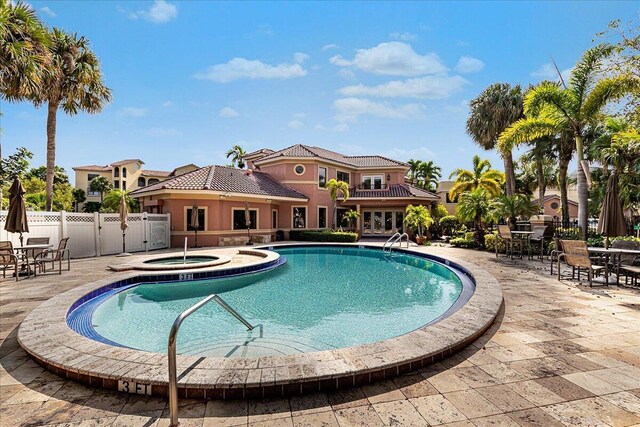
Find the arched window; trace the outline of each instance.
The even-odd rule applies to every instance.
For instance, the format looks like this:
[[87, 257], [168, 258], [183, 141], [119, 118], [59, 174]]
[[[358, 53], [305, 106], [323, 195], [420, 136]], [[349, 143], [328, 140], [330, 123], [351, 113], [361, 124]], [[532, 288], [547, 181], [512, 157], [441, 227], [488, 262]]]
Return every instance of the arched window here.
[[115, 167], [114, 170], [114, 177], [119, 177], [120, 173], [119, 174], [120, 170], [119, 167]]
[[156, 184], [160, 182], [159, 179], [154, 178], [150, 178], [147, 183], [149, 185], [151, 185]]
[[146, 181], [144, 177], [139, 177], [138, 180], [138, 187], [145, 187], [146, 185]]
[[125, 178], [127, 177], [127, 171], [126, 167], [123, 167], [122, 170], [122, 177]]

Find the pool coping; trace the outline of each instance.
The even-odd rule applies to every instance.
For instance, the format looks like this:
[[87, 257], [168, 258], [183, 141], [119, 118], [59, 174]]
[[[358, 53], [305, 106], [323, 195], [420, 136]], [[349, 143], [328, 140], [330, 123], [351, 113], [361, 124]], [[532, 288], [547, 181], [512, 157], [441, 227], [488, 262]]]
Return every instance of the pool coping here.
[[[238, 358], [178, 356], [179, 393], [182, 397], [208, 399], [256, 398], [289, 395], [332, 390], [369, 383], [418, 369], [440, 360], [464, 348], [483, 334], [489, 327], [499, 312], [503, 300], [501, 288], [496, 278], [477, 266], [454, 257], [444, 258], [407, 249], [401, 249], [405, 252], [444, 263], [454, 263], [474, 279], [476, 290], [466, 304], [452, 314], [436, 323], [428, 324], [409, 333], [379, 342], [338, 349], [283, 356], [266, 356], [251, 358]], [[67, 326], [66, 318], [69, 308], [85, 295], [109, 284], [148, 274], [142, 271], [128, 271], [78, 287], [52, 298], [33, 310], [21, 324], [18, 334], [18, 342], [37, 362], [59, 375], [87, 384], [117, 390], [125, 381], [147, 394], [167, 396], [167, 355], [107, 345], [79, 335]], [[380, 248], [374, 245], [353, 244], [347, 246]], [[252, 250], [265, 249], [273, 245], [266, 245]], [[183, 270], [190, 273], [195, 270]]]

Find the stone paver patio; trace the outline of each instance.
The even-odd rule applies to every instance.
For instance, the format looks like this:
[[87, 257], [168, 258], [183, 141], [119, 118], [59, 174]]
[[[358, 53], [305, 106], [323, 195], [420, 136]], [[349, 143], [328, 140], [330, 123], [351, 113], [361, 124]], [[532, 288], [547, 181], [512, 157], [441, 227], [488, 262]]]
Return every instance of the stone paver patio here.
[[[462, 352], [418, 372], [359, 388], [283, 399], [239, 401], [181, 401], [181, 426], [424, 426], [428, 425], [473, 426], [640, 425], [640, 291], [615, 287], [590, 289], [569, 281], [559, 282], [548, 273], [548, 263], [497, 258], [490, 253], [448, 248], [429, 247], [421, 249], [442, 256], [450, 255], [477, 264], [495, 276], [503, 286], [505, 303], [503, 312], [487, 333]], [[114, 257], [73, 261], [71, 272], [17, 282], [5, 280], [0, 283], [0, 425], [5, 426], [30, 425], [101, 426], [168, 426], [167, 400], [118, 393], [86, 387], [53, 375], [29, 359], [16, 341], [17, 327], [28, 313], [53, 295], [111, 274], [106, 268]]]

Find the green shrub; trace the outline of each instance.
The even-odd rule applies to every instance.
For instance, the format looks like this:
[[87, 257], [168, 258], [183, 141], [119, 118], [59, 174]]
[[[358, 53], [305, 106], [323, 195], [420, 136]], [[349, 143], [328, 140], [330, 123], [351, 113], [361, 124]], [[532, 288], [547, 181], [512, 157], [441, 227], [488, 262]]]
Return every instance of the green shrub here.
[[635, 242], [639, 244], [640, 244], [640, 238], [639, 238], [632, 236], [620, 236], [610, 239], [611, 243], [612, 243], [615, 241], [628, 241]]
[[485, 235], [484, 240], [485, 238], [485, 247], [487, 251], [495, 251], [495, 246], [497, 240], [498, 242], [498, 250], [499, 252], [503, 252], [505, 251], [505, 247], [504, 240], [500, 239], [497, 239], [497, 233], [490, 233]]
[[451, 235], [460, 225], [458, 218], [454, 215], [448, 215], [441, 218], [438, 223], [443, 232], [443, 233]]
[[464, 237], [462, 237], [466, 240], [474, 239], [474, 232], [472, 231], [468, 231], [464, 233]]
[[290, 230], [290, 240], [321, 242], [345, 242], [349, 243], [356, 242], [358, 238], [357, 233], [349, 232], [342, 232], [326, 230]]
[[477, 246], [475, 240], [472, 235], [471, 239], [463, 238], [455, 238], [451, 239], [449, 243], [456, 247], [469, 248], [474, 248]]

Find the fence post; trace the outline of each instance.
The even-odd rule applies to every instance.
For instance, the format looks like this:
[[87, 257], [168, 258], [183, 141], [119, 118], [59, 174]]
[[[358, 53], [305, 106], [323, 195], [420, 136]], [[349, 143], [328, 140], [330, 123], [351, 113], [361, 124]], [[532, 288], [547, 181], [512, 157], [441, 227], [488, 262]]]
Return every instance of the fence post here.
[[67, 226], [67, 212], [63, 210], [61, 211], [60, 212], [60, 235], [61, 239], [68, 237]]
[[100, 257], [101, 255], [100, 231], [99, 213], [98, 212], [94, 212], [94, 239], [95, 245], [96, 257]]
[[147, 212], [146, 211], [142, 213], [143, 229], [143, 235], [144, 251], [147, 252], [149, 251], [148, 244], [149, 234], [149, 224]]
[[166, 228], [167, 232], [167, 248], [171, 248], [171, 230], [172, 226], [171, 217], [171, 213], [167, 213], [167, 218], [168, 224]]

